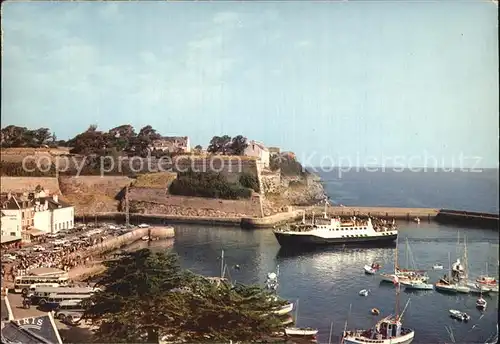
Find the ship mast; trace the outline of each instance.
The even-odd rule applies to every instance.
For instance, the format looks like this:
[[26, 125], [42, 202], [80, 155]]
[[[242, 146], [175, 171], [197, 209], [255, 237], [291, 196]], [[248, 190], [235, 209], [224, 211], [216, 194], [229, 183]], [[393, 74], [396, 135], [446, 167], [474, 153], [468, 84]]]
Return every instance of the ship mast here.
[[396, 298], [395, 307], [396, 321], [399, 320], [399, 302], [400, 286], [399, 279], [397, 274], [398, 250], [398, 241], [396, 241], [395, 260], [395, 278], [396, 286], [395, 284], [396, 292]]
[[325, 198], [324, 213], [324, 218], [327, 219], [327, 204], [328, 202], [326, 196]]

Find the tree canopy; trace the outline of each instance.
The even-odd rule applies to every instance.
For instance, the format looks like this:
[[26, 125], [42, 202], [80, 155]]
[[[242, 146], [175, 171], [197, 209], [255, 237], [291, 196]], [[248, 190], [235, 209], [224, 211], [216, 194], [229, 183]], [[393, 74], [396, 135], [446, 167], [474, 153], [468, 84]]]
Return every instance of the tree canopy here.
[[247, 140], [243, 135], [238, 135], [233, 138], [227, 135], [222, 136], [214, 136], [211, 140], [207, 148], [207, 152], [214, 154], [233, 155], [243, 155], [245, 150], [248, 146]]
[[52, 134], [48, 128], [41, 128], [33, 130], [30, 130], [25, 127], [21, 127], [12, 125], [6, 127], [1, 129], [1, 143], [3, 147], [39, 147], [44, 145], [53, 143], [53, 138]]
[[167, 335], [172, 342], [203, 342], [254, 341], [280, 330], [283, 319], [271, 311], [284, 305], [285, 301], [278, 300], [260, 287], [239, 285], [233, 286], [228, 283], [217, 285], [210, 282], [205, 278], [180, 269], [176, 254], [161, 252], [153, 252], [148, 249], [144, 249], [131, 253], [127, 253], [115, 260], [106, 262], [107, 269], [101, 277], [98, 283], [102, 290], [94, 294], [83, 318], [90, 319], [95, 327], [95, 338], [97, 342], [155, 342]]

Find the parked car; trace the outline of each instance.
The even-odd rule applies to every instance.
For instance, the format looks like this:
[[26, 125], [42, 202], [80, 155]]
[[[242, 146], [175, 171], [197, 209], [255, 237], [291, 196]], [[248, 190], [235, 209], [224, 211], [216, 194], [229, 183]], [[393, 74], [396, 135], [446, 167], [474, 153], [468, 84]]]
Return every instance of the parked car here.
[[33, 251], [37, 252], [41, 252], [46, 250], [45, 247], [38, 245], [37, 245], [33, 247]]
[[147, 224], [146, 224], [142, 223], [144, 224], [139, 224], [138, 227], [141, 228], [146, 228], [151, 227]]

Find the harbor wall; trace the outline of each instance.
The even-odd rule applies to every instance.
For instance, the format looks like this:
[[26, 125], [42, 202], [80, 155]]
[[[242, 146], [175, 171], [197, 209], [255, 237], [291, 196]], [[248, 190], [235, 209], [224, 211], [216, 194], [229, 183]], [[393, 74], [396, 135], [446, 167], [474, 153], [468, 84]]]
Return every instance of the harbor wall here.
[[[498, 214], [491, 214], [457, 211], [444, 209], [440, 210], [432, 208], [401, 208], [379, 207], [329, 207], [326, 212], [330, 216], [356, 216], [360, 217], [369, 216], [390, 220], [394, 219], [406, 221], [412, 221], [417, 217], [422, 221], [434, 221], [459, 225], [470, 225], [498, 229]], [[301, 219], [305, 210], [306, 217], [310, 218], [313, 212], [317, 216], [322, 216], [325, 207], [293, 207], [289, 206], [287, 211], [264, 217], [219, 217], [197, 216], [182, 216], [158, 214], [130, 214], [130, 223], [137, 224], [145, 222], [152, 224], [167, 224], [171, 223], [192, 224], [226, 226], [248, 228], [271, 228], [292, 221]], [[75, 220], [81, 222], [106, 221], [125, 222], [125, 213], [111, 212], [76, 216]]]
[[74, 255], [78, 254], [82, 257], [91, 257], [103, 255], [126, 246], [140, 239], [145, 236], [164, 238], [172, 238], [176, 235], [173, 227], [168, 227], [163, 227], [136, 228], [132, 231], [122, 235], [106, 240], [101, 243], [97, 244], [86, 250], [81, 252], [79, 251], [74, 253]]
[[440, 209], [435, 219], [437, 222], [445, 224], [450, 224], [462, 226], [475, 226], [483, 228], [495, 229], [498, 230], [499, 228], [499, 214], [476, 212], [463, 211], [446, 209]]
[[[430, 221], [434, 219], [440, 210], [433, 208], [406, 208], [384, 207], [336, 207], [329, 206], [326, 213], [330, 216], [370, 216], [389, 220], [393, 219], [411, 221], [417, 217], [424, 221]], [[312, 215], [313, 211], [316, 215], [322, 215], [324, 212], [324, 206], [312, 206], [310, 207], [300, 207], [301, 210], [306, 211], [306, 214]]]

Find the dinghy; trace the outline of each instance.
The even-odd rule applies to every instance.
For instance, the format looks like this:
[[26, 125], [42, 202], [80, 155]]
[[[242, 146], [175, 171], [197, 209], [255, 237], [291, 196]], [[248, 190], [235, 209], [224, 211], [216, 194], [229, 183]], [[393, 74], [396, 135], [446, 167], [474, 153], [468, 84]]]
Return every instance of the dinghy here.
[[[284, 330], [286, 336], [293, 337], [311, 337], [315, 339], [318, 332], [318, 330], [313, 328], [307, 327], [286, 327]], [[295, 314], [295, 324], [297, 324], [298, 320], [298, 306], [299, 300], [296, 301]]]
[[288, 327], [286, 329], [285, 327], [285, 332], [286, 336], [295, 337], [314, 337], [317, 335], [318, 331], [317, 329], [309, 328]]
[[451, 317], [461, 321], [469, 321], [471, 317], [467, 314], [467, 313], [456, 310], [450, 309], [449, 312]]
[[293, 310], [294, 306], [295, 305], [291, 302], [274, 311], [272, 312], [275, 314], [280, 315], [284, 315], [289, 313]]
[[379, 270], [381, 266], [380, 265], [376, 263], [372, 263], [371, 265], [365, 265], [364, 267], [364, 271], [366, 274], [373, 275]]
[[369, 292], [369, 290], [364, 289], [360, 291], [359, 294], [361, 296], [366, 296], [364, 297], [368, 296]]
[[482, 310], [486, 309], [487, 303], [487, 301], [481, 297], [476, 301], [476, 307]]

